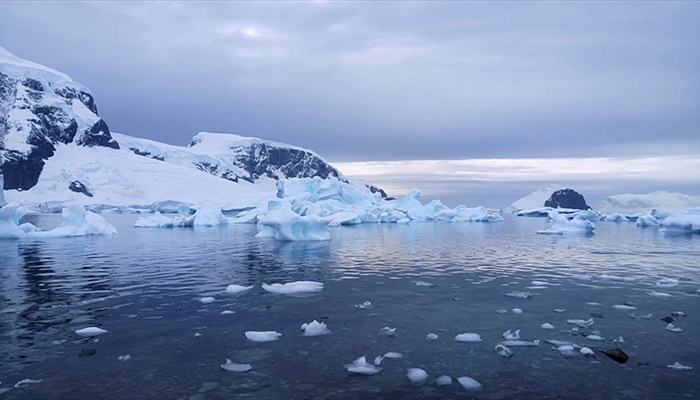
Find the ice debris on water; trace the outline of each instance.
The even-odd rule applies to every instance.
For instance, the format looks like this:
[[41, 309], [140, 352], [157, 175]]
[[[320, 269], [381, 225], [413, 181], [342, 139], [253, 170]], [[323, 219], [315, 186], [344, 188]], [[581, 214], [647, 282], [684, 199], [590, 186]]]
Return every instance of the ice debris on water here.
[[544, 323], [540, 325], [541, 329], [550, 330], [554, 330], [555, 328], [552, 324], [548, 323]]
[[667, 366], [668, 368], [676, 370], [690, 370], [694, 369], [690, 366], [687, 366], [680, 363], [676, 361], [674, 364], [668, 365]]
[[583, 356], [587, 356], [588, 357], [593, 356], [595, 355], [594, 351], [587, 347], [582, 347], [579, 351]]
[[506, 346], [502, 344], [497, 344], [494, 348], [494, 350], [499, 356], [509, 358], [513, 356], [513, 353], [511, 349]]
[[403, 358], [402, 354], [397, 352], [388, 352], [383, 355], [384, 356], [379, 356], [375, 357], [374, 364], [378, 366], [379, 364], [380, 366], [382, 362], [385, 358], [392, 359], [399, 359]]
[[204, 298], [200, 298], [199, 301], [204, 304], [214, 303], [215, 299], [214, 297], [202, 297]]
[[131, 356], [127, 354], [128, 355], [123, 355], [118, 357], [118, 360], [121, 361], [127, 361], [131, 359], [132, 358]]
[[36, 380], [30, 379], [24, 379], [22, 380], [17, 382], [14, 386], [14, 388], [25, 388], [33, 386], [39, 383], [43, 382], [43, 379]]
[[434, 333], [429, 333], [426, 335], [426, 339], [429, 340], [436, 340], [438, 339], [438, 335]]
[[522, 314], [523, 312], [523, 310], [519, 308], [513, 308], [511, 311], [512, 313], [517, 314]]
[[426, 381], [428, 377], [427, 372], [422, 369], [418, 368], [409, 368], [406, 376], [411, 382], [415, 386], [419, 386], [423, 385]]
[[659, 298], [669, 298], [674, 297], [670, 294], [662, 292], [651, 291], [647, 293], [648, 295]]
[[522, 299], [528, 299], [532, 297], [533, 297], [533, 293], [528, 292], [512, 291], [513, 292], [506, 293], [505, 296], [513, 298]]
[[587, 335], [586, 338], [590, 340], [600, 341], [604, 341], [605, 339], [599, 335], [591, 334], [593, 335]]
[[679, 282], [678, 279], [672, 278], [663, 278], [656, 282], [656, 286], [660, 288], [671, 288], [677, 286], [678, 286]]
[[637, 314], [633, 312], [629, 314], [631, 318], [636, 319], [646, 319], [646, 320], [650, 319], [653, 315], [652, 313], [648, 314]]
[[473, 391], [474, 390], [478, 390], [482, 388], [482, 386], [479, 382], [472, 378], [467, 376], [456, 378], [460, 385], [467, 390]]
[[442, 375], [437, 378], [436, 379], [436, 385], [438, 386], [442, 386], [451, 385], [453, 381], [452, 382], [452, 378], [446, 375]]
[[391, 337], [394, 337], [396, 334], [396, 328], [384, 327], [380, 329], [380, 334], [383, 335]]
[[416, 286], [421, 287], [434, 287], [438, 285], [436, 285], [428, 282], [420, 281], [416, 281], [415, 284]]
[[235, 314], [235, 311], [229, 310], [224, 310], [219, 314], [224, 315], [228, 315]]
[[682, 311], [675, 311], [670, 314], [674, 317], [679, 317], [681, 316], [686, 317], [687, 315]]
[[233, 294], [241, 293], [251, 289], [255, 286], [252, 285], [248, 286], [244, 286], [233, 284], [229, 284], [226, 289], [226, 293]]
[[482, 341], [482, 339], [480, 335], [476, 333], [462, 333], [455, 336], [455, 340], [459, 342], [478, 342]]
[[96, 327], [87, 327], [75, 331], [76, 334], [83, 337], [92, 337], [96, 336], [101, 335], [108, 332], [109, 331]]
[[554, 309], [553, 311], [556, 313], [562, 313], [566, 312], [566, 308], [562, 308], [560, 309]]
[[282, 335], [275, 331], [246, 331], [245, 334], [246, 338], [252, 341], [257, 342], [266, 342], [278, 340]]
[[365, 302], [358, 304], [355, 305], [355, 308], [358, 309], [368, 309], [372, 307], [372, 303], [369, 301], [365, 301]]
[[349, 372], [357, 374], [366, 375], [374, 375], [382, 372], [382, 368], [374, 365], [367, 362], [365, 356], [362, 356], [353, 361], [351, 364], [346, 364], [345, 367]]
[[249, 364], [240, 364], [232, 362], [231, 360], [227, 358], [225, 364], [220, 365], [221, 369], [232, 372], [246, 372], [252, 370], [252, 366]]
[[507, 312], [507, 310], [505, 309], [500, 309], [496, 310], [496, 313], [501, 314], [506, 314]]
[[683, 329], [679, 327], [677, 327], [672, 323], [668, 323], [665, 329], [669, 331], [678, 333], [683, 332]]
[[638, 309], [636, 307], [624, 304], [617, 304], [612, 307], [619, 310], [628, 311], [634, 310]]
[[522, 346], [526, 347], [533, 346], [539, 346], [540, 344], [540, 340], [529, 341], [517, 340], [505, 340], [499, 343], [507, 347], [513, 347]]
[[298, 281], [282, 284], [276, 283], [271, 285], [263, 283], [262, 286], [263, 289], [268, 292], [278, 294], [287, 294], [308, 293], [319, 292], [324, 288], [324, 284], [320, 282], [308, 281]]
[[325, 323], [320, 323], [314, 319], [313, 321], [307, 324], [303, 324], [301, 328], [304, 331], [303, 336], [317, 336], [329, 334], [331, 331], [327, 327]]
[[566, 323], [578, 325], [580, 327], [588, 327], [594, 324], [593, 318], [591, 318], [587, 320], [579, 319], [568, 319]]
[[511, 340], [516, 340], [520, 339], [520, 331], [519, 329], [514, 331], [511, 329], [506, 330], [508, 331], [503, 332], [502, 336], [506, 339]]
[[560, 355], [564, 356], [565, 357], [573, 357], [578, 355], [578, 353], [573, 345], [565, 344], [567, 345], [562, 345], [557, 347], [557, 351], [559, 351]]

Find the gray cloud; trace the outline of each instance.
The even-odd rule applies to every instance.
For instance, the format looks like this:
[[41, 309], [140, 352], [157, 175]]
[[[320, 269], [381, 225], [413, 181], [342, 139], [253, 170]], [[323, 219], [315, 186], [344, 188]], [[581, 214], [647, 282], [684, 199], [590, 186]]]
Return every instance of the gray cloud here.
[[184, 145], [199, 130], [233, 132], [293, 143], [313, 149], [334, 161], [366, 160], [449, 159], [492, 157], [574, 157], [700, 154], [700, 49], [695, 38], [700, 37], [700, 2], [512, 2], [496, 3], [474, 2], [213, 2], [209, 3], [157, 2], [0, 2], [0, 44], [19, 56], [62, 70], [94, 90], [101, 114], [115, 131]]

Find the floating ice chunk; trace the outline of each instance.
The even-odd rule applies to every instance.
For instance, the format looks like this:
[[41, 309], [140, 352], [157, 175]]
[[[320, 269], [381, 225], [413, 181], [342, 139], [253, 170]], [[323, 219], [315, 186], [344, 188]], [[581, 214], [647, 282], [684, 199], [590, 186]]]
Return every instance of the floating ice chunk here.
[[519, 340], [520, 338], [520, 331], [519, 329], [514, 331], [511, 329], [506, 330], [508, 331], [503, 332], [502, 337], [503, 335], [504, 339], [511, 340]]
[[[10, 205], [6, 205], [0, 208], [0, 239], [17, 239], [24, 234], [18, 227], [17, 221], [20, 219], [15, 220], [15, 216], [18, 212], [18, 208], [14, 206]], [[0, 193], [2, 193], [1, 189]]]
[[437, 285], [427, 282], [421, 281], [417, 281], [415, 282], [416, 286], [423, 287], [434, 287]]
[[475, 333], [462, 333], [455, 336], [455, 340], [459, 342], [481, 342], [482, 340], [481, 336], [479, 334]]
[[532, 285], [539, 286], [546, 286], [550, 284], [546, 281], [534, 280], [532, 281]]
[[598, 302], [586, 302], [586, 305], [593, 306], [601, 306], [602, 304]]
[[282, 335], [275, 331], [246, 331], [245, 334], [246, 338], [252, 341], [257, 342], [266, 342], [278, 340]]
[[661, 292], [651, 291], [647, 293], [647, 294], [654, 297], [663, 298], [669, 298], [674, 297], [670, 294]]
[[120, 361], [127, 361], [131, 359], [132, 358], [131, 356], [127, 354], [128, 355], [119, 356], [118, 359]]
[[618, 338], [613, 340], [614, 343], [623, 343], [625, 342], [623, 337], [621, 336], [619, 337]]
[[356, 309], [367, 309], [372, 307], [372, 303], [369, 301], [365, 301], [365, 302], [358, 304], [355, 305]]
[[599, 276], [600, 279], [607, 280], [617, 281], [622, 282], [626, 282], [633, 281], [636, 279], [632, 277], [624, 277], [611, 274], [603, 274]]
[[496, 310], [496, 313], [501, 314], [506, 314], [507, 312], [507, 310], [505, 309], [500, 309]]
[[427, 340], [436, 340], [438, 339], [438, 335], [434, 333], [428, 333], [426, 337]]
[[589, 274], [576, 274], [572, 276], [573, 279], [589, 281], [593, 280], [593, 276]]
[[246, 372], [252, 370], [252, 366], [249, 364], [240, 364], [232, 362], [231, 360], [227, 358], [225, 364], [220, 365], [221, 369], [232, 372]]
[[256, 236], [259, 237], [270, 237], [280, 241], [323, 241], [330, 240], [331, 235], [327, 225], [328, 221], [323, 218], [313, 215], [302, 216], [292, 211], [288, 204], [283, 204], [278, 200], [272, 200], [268, 206], [269, 210], [267, 214], [260, 216], [258, 222], [263, 228]]
[[70, 205], [62, 209], [62, 214], [63, 220], [61, 226], [48, 231], [34, 231], [26, 234], [27, 237], [45, 238], [66, 237], [72, 237], [94, 235], [113, 235], [117, 233], [116, 228], [101, 216], [95, 213], [88, 211], [81, 205]]
[[579, 351], [581, 355], [586, 356], [595, 356], [594, 351], [587, 347], [582, 347]]
[[513, 352], [506, 346], [502, 344], [498, 344], [494, 347], [494, 351], [500, 356], [504, 357], [509, 358], [513, 356]]
[[673, 363], [675, 364], [667, 365], [668, 368], [678, 370], [690, 370], [694, 369], [692, 367], [681, 364], [678, 362]]
[[330, 332], [325, 323], [320, 323], [314, 319], [311, 323], [306, 324], [302, 325], [303, 333], [304, 336], [318, 336], [323, 335], [331, 333]]
[[210, 296], [208, 297], [204, 297], [199, 299], [199, 300], [201, 303], [206, 304], [213, 303], [215, 300], [215, 298]]
[[408, 224], [410, 223], [410, 219], [408, 218], [401, 218], [396, 221], [396, 224]]
[[644, 214], [646, 215], [641, 215], [637, 218], [636, 223], [637, 226], [642, 228], [649, 227], [655, 227], [659, 225], [659, 222], [655, 216], [648, 214]]
[[668, 323], [665, 329], [669, 331], [678, 333], [683, 332], [683, 329], [679, 327], [677, 327], [672, 323]]
[[544, 323], [540, 325], [541, 329], [550, 330], [554, 330], [555, 328], [552, 324], [548, 323]]
[[426, 381], [428, 377], [427, 372], [422, 369], [418, 368], [409, 368], [406, 376], [411, 382], [415, 386], [419, 386], [423, 385]]
[[556, 211], [551, 211], [549, 217], [552, 221], [552, 225], [548, 229], [537, 231], [538, 234], [593, 234], [596, 225], [590, 221], [582, 219], [577, 216], [570, 220], [563, 215], [561, 215]]
[[528, 292], [524, 292], [514, 291], [512, 292], [506, 293], [505, 296], [513, 298], [524, 299], [528, 299], [532, 297], [533, 297], [533, 293]]
[[522, 346], [522, 347], [539, 346], [540, 344], [540, 340], [529, 341], [517, 340], [505, 340], [500, 343], [501, 344], [507, 347], [515, 347]]
[[562, 308], [560, 309], [554, 309], [553, 311], [556, 313], [562, 313], [566, 312], [566, 308]]
[[391, 337], [394, 337], [396, 334], [396, 328], [384, 327], [380, 329], [380, 334], [383, 335]]
[[464, 389], [471, 391], [479, 390], [483, 387], [482, 386], [479, 382], [470, 377], [466, 376], [462, 377], [457, 378], [457, 380]]
[[579, 319], [571, 319], [567, 320], [567, 323], [577, 325], [581, 327], [588, 327], [594, 324], [593, 318], [591, 318], [587, 320]]
[[451, 385], [453, 381], [452, 378], [446, 375], [442, 375], [437, 378], [436, 377], [436, 382], [437, 386], [442, 386]]
[[664, 232], [671, 233], [684, 233], [689, 234], [696, 233], [700, 233], [700, 214], [694, 212], [693, 214], [685, 212], [686, 213], [676, 213], [665, 218], [662, 223]]
[[101, 335], [108, 332], [109, 331], [96, 327], [87, 327], [75, 331], [76, 334], [83, 337], [92, 337], [96, 336]]
[[657, 282], [655, 286], [662, 288], [671, 288], [677, 286], [678, 286], [679, 282], [678, 279], [670, 278], [663, 278]]
[[349, 372], [357, 374], [368, 375], [373, 375], [381, 373], [383, 369], [367, 362], [365, 355], [355, 360], [350, 364], [345, 365], [345, 367]]
[[633, 312], [629, 314], [631, 318], [636, 319], [646, 319], [646, 320], [650, 319], [653, 315], [652, 313], [648, 314], [642, 314], [640, 315]]
[[36, 380], [30, 379], [24, 379], [22, 380], [17, 382], [14, 386], [14, 388], [25, 388], [33, 386], [39, 383], [43, 382], [43, 379]]
[[522, 314], [523, 312], [523, 310], [519, 308], [513, 308], [511, 311], [512, 313], [517, 314]]
[[572, 345], [565, 344], [557, 347], [557, 352], [558, 350], [560, 354], [565, 357], [573, 357], [579, 354], [576, 351], [574, 346]]
[[675, 311], [670, 314], [674, 317], [679, 317], [684, 316], [682, 317], [688, 316], [682, 311]]
[[319, 292], [324, 288], [324, 284], [320, 282], [308, 281], [297, 281], [295, 282], [281, 284], [277, 283], [269, 285], [264, 283], [262, 284], [262, 288], [266, 291], [271, 293], [280, 294], [289, 294], [308, 293]]
[[619, 310], [629, 311], [638, 309], [636, 307], [624, 304], [617, 304], [612, 307]]
[[392, 359], [399, 359], [403, 358], [402, 354], [397, 352], [388, 352], [383, 355], [384, 356], [379, 356], [375, 357], [374, 364], [376, 365], [380, 365], [385, 358]]
[[224, 315], [228, 315], [235, 314], [235, 311], [229, 310], [224, 310], [219, 314]]
[[233, 284], [229, 284], [226, 289], [226, 293], [233, 294], [235, 294], [243, 292], [251, 289], [255, 286], [252, 285], [248, 286], [244, 286]]
[[593, 334], [591, 335], [587, 335], [586, 338], [590, 340], [600, 341], [604, 341], [605, 339], [602, 337], [598, 335]]

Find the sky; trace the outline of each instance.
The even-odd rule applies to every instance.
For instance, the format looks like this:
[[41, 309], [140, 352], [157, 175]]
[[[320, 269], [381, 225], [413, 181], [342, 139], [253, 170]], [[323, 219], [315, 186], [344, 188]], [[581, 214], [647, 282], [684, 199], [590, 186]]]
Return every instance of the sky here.
[[199, 131], [228, 132], [285, 142], [313, 149], [350, 176], [371, 181], [396, 193], [420, 186], [426, 198], [445, 197], [448, 204], [488, 202], [501, 207], [544, 184], [556, 182], [573, 187], [597, 201], [615, 193], [675, 190], [700, 195], [700, 174], [689, 174], [684, 168], [697, 166], [700, 148], [700, 2], [341, 2], [321, 1], [299, 2], [0, 2], [0, 45], [16, 55], [63, 71], [93, 90], [100, 114], [114, 131], [184, 146]]

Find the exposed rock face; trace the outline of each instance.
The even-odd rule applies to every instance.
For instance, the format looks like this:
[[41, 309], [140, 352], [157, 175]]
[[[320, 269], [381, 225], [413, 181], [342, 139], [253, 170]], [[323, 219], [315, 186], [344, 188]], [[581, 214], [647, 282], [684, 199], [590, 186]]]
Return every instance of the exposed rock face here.
[[571, 189], [563, 189], [554, 192], [549, 199], [544, 202], [544, 207], [578, 209], [581, 210], [587, 210], [591, 208], [586, 203], [585, 198], [579, 193]]
[[118, 149], [119, 145], [111, 136], [108, 126], [97, 114], [97, 109], [93, 98], [88, 89], [73, 81], [66, 75], [34, 63], [20, 59], [0, 47], [0, 169], [4, 176], [4, 190], [15, 189], [26, 190], [36, 185], [44, 165], [44, 161], [54, 155], [57, 145], [74, 143], [80, 146], [101, 146]]
[[79, 181], [71, 181], [69, 185], [69, 190], [70, 190], [77, 193], [82, 193], [89, 197], [93, 197], [93, 194], [89, 191], [87, 187]]

